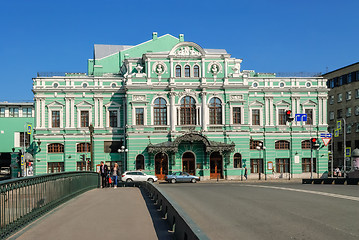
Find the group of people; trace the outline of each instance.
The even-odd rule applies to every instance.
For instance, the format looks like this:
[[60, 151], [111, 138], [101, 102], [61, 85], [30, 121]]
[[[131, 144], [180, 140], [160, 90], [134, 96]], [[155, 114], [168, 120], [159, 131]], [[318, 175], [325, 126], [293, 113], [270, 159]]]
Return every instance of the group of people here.
[[120, 175], [120, 169], [117, 163], [115, 163], [113, 167], [112, 166], [109, 172], [108, 167], [102, 160], [101, 162], [100, 168], [99, 172], [101, 176], [101, 184], [102, 182], [101, 188], [111, 187], [111, 186], [116, 189], [117, 188], [118, 178]]

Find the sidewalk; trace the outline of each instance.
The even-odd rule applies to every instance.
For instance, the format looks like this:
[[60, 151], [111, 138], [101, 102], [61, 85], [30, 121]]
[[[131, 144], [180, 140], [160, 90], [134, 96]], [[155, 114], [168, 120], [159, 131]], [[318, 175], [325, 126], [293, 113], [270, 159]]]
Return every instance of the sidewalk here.
[[126, 239], [171, 239], [171, 233], [169, 233], [167, 224], [160, 216], [147, 196], [143, 196], [139, 188], [127, 187], [121, 187], [116, 189], [110, 188], [92, 190], [81, 195], [65, 203], [12, 236], [8, 239], [18, 239], [22, 240], [31, 239], [44, 240], [50, 239], [54, 240], [61, 239]]

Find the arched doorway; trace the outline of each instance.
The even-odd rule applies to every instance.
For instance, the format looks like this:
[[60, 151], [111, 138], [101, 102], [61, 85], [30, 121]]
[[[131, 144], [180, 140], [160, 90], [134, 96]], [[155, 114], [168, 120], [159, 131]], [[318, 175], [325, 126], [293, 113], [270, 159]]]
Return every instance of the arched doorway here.
[[157, 153], [155, 157], [155, 174], [158, 178], [160, 180], [164, 180], [166, 175], [168, 174], [168, 158], [166, 154], [162, 153]]
[[215, 179], [220, 178], [218, 179], [223, 179], [223, 159], [219, 152], [215, 152], [210, 155], [210, 179]]
[[190, 173], [188, 174], [194, 175], [196, 174], [195, 169], [195, 158], [194, 154], [190, 152], [187, 152], [183, 154], [182, 159], [182, 171], [185, 172]]
[[144, 156], [142, 154], [138, 154], [140, 155], [137, 155], [136, 160], [136, 170], [144, 170], [145, 167], [144, 162]]

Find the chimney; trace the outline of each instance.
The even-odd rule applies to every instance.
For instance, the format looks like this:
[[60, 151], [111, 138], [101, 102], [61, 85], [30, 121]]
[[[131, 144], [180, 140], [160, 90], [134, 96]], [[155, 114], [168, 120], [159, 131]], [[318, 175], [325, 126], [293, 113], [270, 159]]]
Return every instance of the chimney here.
[[152, 39], [155, 40], [158, 38], [158, 33], [157, 32], [153, 32], [152, 35]]
[[180, 34], [179, 37], [179, 42], [183, 42], [184, 40], [184, 34]]

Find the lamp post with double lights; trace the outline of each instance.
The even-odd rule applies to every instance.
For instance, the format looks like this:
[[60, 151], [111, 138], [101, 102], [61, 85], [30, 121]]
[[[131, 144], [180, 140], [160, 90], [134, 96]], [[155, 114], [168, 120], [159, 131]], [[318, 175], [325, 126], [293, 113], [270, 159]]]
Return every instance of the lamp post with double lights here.
[[128, 170], [127, 163], [125, 164], [126, 160], [126, 154], [128, 151], [127, 147], [126, 149], [125, 146], [122, 145], [120, 149], [118, 149], [119, 154], [120, 153], [123, 153], [123, 159], [124, 165], [126, 165], [126, 168], [124, 169]]
[[[263, 166], [262, 166], [265, 176], [265, 180], [267, 180], [266, 167], [266, 161], [264, 153], [263, 156]], [[261, 150], [265, 151], [266, 147], [260, 142], [260, 144], [259, 142], [257, 147], [256, 145], [256, 149], [261, 152]], [[261, 178], [261, 171], [260, 171], [261, 169], [259, 168], [259, 181]], [[261, 159], [261, 154], [260, 157]]]

